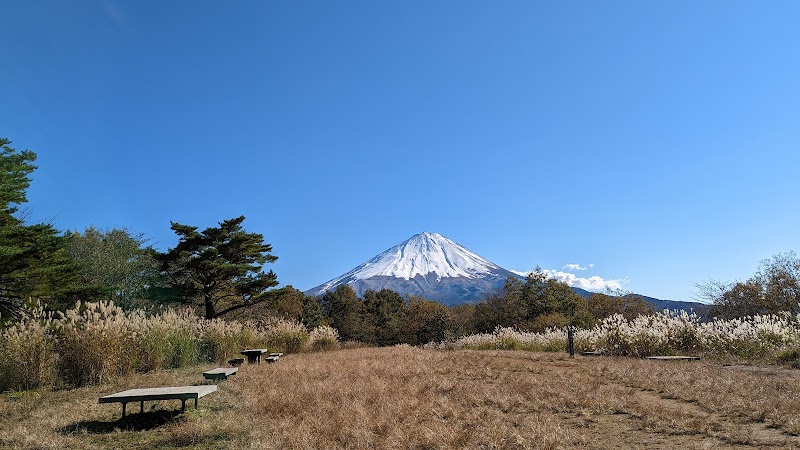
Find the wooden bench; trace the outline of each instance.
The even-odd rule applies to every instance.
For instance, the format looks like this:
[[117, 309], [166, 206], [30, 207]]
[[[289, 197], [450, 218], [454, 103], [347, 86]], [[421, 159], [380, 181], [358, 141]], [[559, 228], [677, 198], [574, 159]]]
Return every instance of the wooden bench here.
[[685, 356], [677, 355], [675, 356], [652, 356], [646, 357], [646, 359], [657, 360], [700, 360], [700, 357], [696, 356]]
[[236, 367], [244, 363], [244, 358], [232, 358], [227, 361], [229, 365], [234, 366]]
[[266, 353], [269, 353], [268, 349], [249, 349], [239, 352], [243, 355], [247, 357], [249, 365], [250, 364], [256, 363], [260, 364], [262, 355]]
[[283, 356], [283, 353], [269, 353], [268, 357], [279, 357]]
[[233, 375], [238, 372], [238, 368], [215, 368], [215, 369], [203, 372], [203, 375], [205, 379], [217, 381], [223, 380], [227, 380], [228, 377]]
[[277, 356], [267, 356], [264, 360], [268, 363], [272, 363], [277, 362], [279, 357]]
[[195, 409], [198, 405], [198, 399], [217, 390], [217, 385], [203, 385], [201, 386], [186, 386], [136, 389], [132, 389], [101, 397], [99, 399], [99, 403], [122, 403], [122, 417], [125, 417], [127, 403], [132, 402], [140, 402], [140, 412], [144, 411], [144, 401], [171, 400], [176, 399], [182, 401], [181, 411], [185, 411], [186, 400], [194, 399]]

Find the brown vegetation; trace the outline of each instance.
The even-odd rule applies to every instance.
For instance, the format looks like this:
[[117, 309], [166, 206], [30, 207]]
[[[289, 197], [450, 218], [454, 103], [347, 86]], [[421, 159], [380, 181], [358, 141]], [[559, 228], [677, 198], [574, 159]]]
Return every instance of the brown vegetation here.
[[154, 413], [119, 420], [119, 407], [96, 404], [98, 396], [126, 388], [197, 383], [205, 366], [164, 371], [113, 380], [109, 385], [64, 391], [17, 394], [0, 398], [0, 448], [306, 448], [414, 448], [787, 448], [800, 447], [798, 411], [800, 373], [786, 369], [724, 366], [702, 362], [660, 362], [627, 358], [604, 357], [568, 359], [562, 354], [509, 351], [442, 351], [395, 347], [288, 355], [276, 364], [243, 367], [238, 375], [220, 385], [220, 391], [200, 400], [200, 408], [174, 418], [162, 410], [178, 408], [177, 402], [161, 402]]

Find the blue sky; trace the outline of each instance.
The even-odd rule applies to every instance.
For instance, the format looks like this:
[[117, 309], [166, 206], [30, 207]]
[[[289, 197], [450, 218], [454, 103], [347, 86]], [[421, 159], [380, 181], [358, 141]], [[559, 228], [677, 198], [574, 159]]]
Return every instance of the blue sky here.
[[52, 220], [60, 230], [123, 226], [146, 235], [162, 250], [176, 243], [169, 220], [205, 227], [243, 213], [247, 230], [263, 233], [279, 259], [272, 267], [282, 282], [305, 290], [336, 276], [414, 234], [424, 231], [438, 232], [507, 269], [524, 270], [535, 267], [623, 281], [625, 289], [665, 299], [690, 300], [699, 281], [746, 279], [761, 260], [782, 251], [800, 250], [799, 168], [800, 164], [800, 2], [692, 1], [661, 2], [289, 1], [194, 2], [41, 0], [0, 4], [0, 135], [40, 155], [27, 206], [35, 220]]

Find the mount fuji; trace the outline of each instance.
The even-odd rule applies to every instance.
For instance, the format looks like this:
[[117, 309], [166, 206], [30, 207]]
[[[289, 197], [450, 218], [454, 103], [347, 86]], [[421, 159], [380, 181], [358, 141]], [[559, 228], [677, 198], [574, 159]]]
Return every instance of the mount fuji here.
[[[350, 285], [358, 295], [363, 297], [365, 291], [387, 289], [397, 292], [404, 296], [409, 294], [440, 302], [449, 306], [483, 300], [487, 295], [499, 292], [508, 277], [525, 278], [491, 262], [458, 244], [437, 233], [424, 232], [413, 236], [407, 240], [383, 252], [348, 272], [323, 284], [306, 291], [306, 295], [319, 296], [342, 285]], [[708, 305], [694, 302], [665, 300], [641, 296], [656, 311], [667, 309], [681, 309], [705, 314]], [[572, 290], [587, 299], [593, 293], [573, 286]]]
[[345, 284], [350, 285], [360, 297], [368, 290], [390, 289], [403, 295], [411, 294], [440, 302], [449, 306], [481, 300], [488, 294], [499, 292], [508, 276], [517, 277], [519, 276], [485, 259], [462, 246], [437, 233], [424, 232], [413, 236], [407, 240], [383, 252], [348, 272], [321, 285], [306, 291], [307, 295], [318, 296], [329, 290]]

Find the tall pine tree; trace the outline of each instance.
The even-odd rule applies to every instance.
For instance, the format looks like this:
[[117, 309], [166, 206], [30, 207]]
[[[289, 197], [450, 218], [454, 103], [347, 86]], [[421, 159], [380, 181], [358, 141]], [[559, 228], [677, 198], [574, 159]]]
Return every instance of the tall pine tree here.
[[179, 237], [179, 244], [164, 254], [158, 255], [162, 270], [177, 289], [181, 300], [187, 303], [199, 303], [204, 307], [206, 318], [212, 319], [230, 312], [266, 301], [269, 297], [269, 289], [279, 284], [273, 271], [263, 272], [263, 264], [277, 260], [270, 244], [264, 243], [263, 235], [246, 232], [241, 225], [245, 218], [241, 216], [220, 222], [218, 227], [210, 227], [198, 232], [198, 227], [171, 222], [171, 228]]

